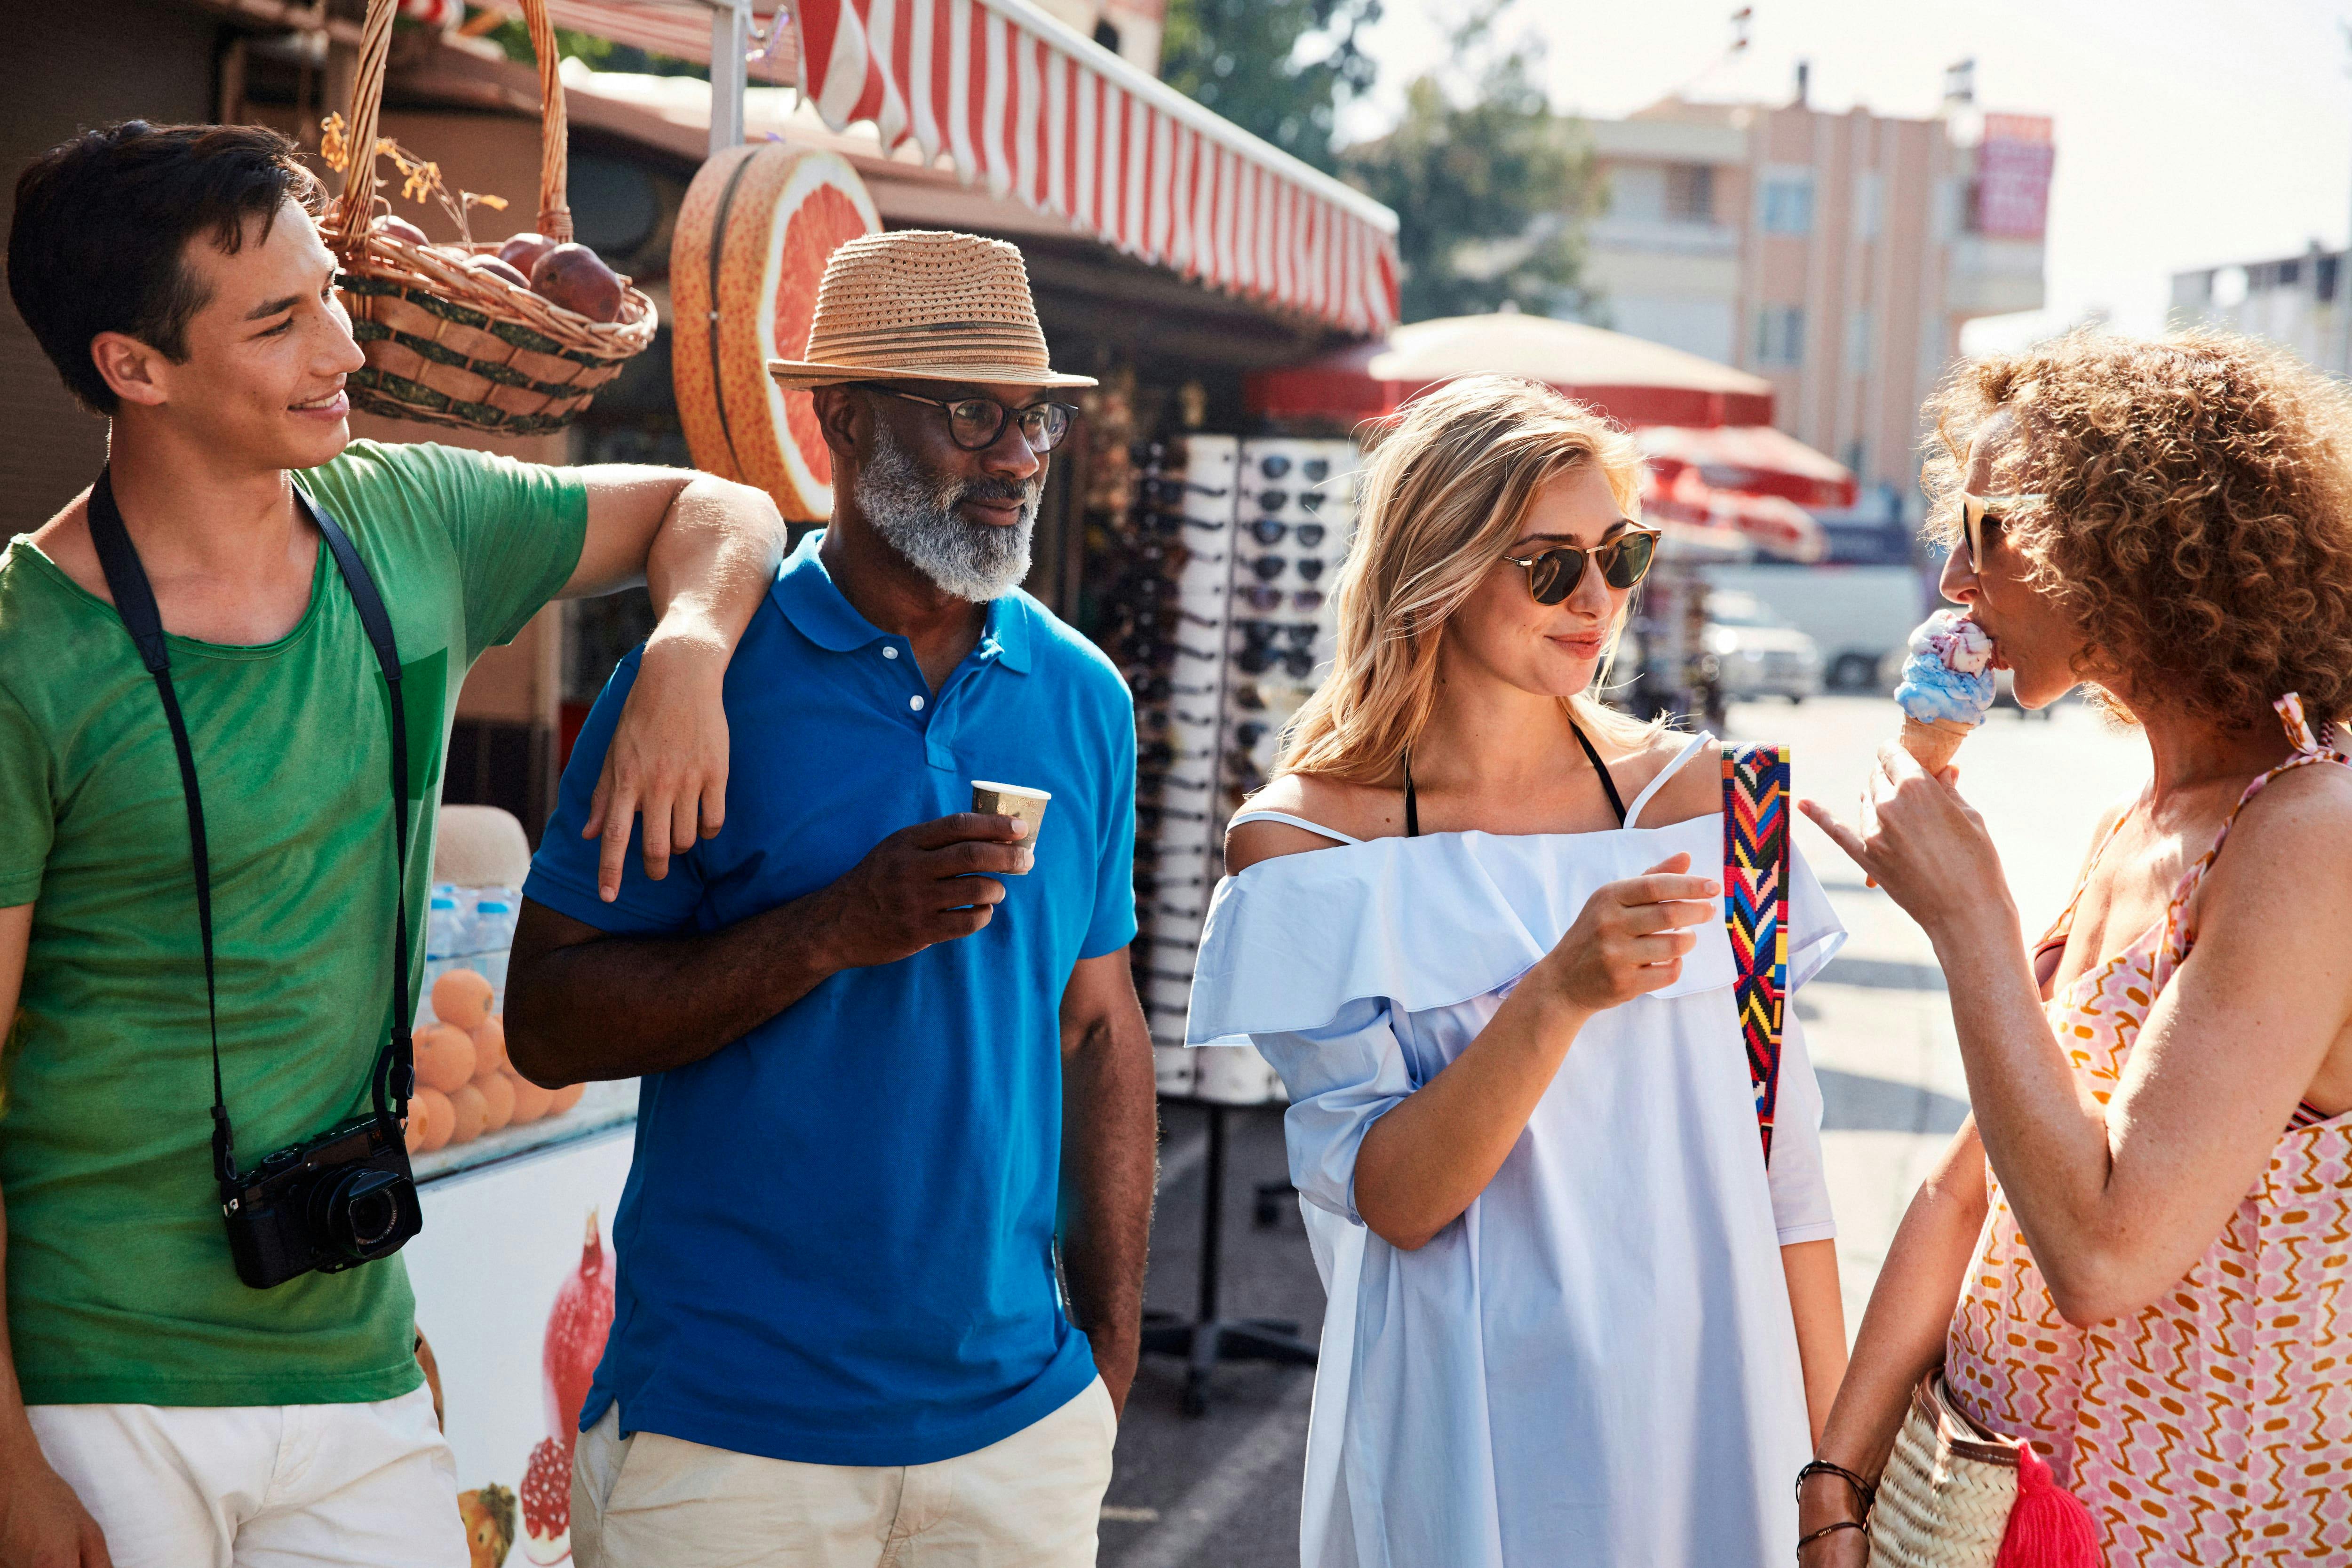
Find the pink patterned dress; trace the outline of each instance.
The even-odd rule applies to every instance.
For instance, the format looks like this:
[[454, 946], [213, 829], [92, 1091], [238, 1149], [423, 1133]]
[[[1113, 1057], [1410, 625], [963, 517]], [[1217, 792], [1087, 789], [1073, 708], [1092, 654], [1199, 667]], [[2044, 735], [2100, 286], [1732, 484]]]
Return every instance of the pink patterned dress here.
[[[2279, 1139], [2263, 1177], [2179, 1284], [2133, 1316], [2079, 1330], [2061, 1317], [1999, 1182], [1988, 1173], [1991, 1208], [1948, 1335], [1945, 1376], [1955, 1400], [1986, 1427], [2030, 1439], [2098, 1521], [2109, 1568], [2352, 1563], [2352, 1112], [2326, 1118], [2305, 1105]], [[2046, 1011], [2079, 1076], [2105, 1104], [2153, 1003], [2194, 943], [2187, 906], [2229, 836], [2227, 823], [2210, 850], [2185, 874], [2158, 929], [2053, 995]], [[2280, 772], [2347, 759], [2319, 745], [2292, 694], [2277, 705], [2298, 753], [2250, 785], [2231, 817]], [[2048, 940], [2063, 940], [2073, 918], [2073, 902]]]

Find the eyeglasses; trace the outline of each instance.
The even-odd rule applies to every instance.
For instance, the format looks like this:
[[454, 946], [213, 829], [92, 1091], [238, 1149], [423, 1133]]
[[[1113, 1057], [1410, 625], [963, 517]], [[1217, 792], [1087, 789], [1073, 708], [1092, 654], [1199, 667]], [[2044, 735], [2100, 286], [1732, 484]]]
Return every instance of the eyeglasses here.
[[[1286, 596], [1282, 590], [1264, 584], [1246, 584], [1236, 586], [1236, 593], [1251, 608], [1262, 612], [1272, 612], [1280, 608]], [[1319, 611], [1326, 597], [1318, 588], [1292, 591], [1286, 597], [1299, 612], [1310, 614]]]
[[1997, 528], [2002, 525], [2001, 512], [2011, 507], [2046, 500], [2046, 496], [2037, 493], [2021, 493], [1999, 495], [1979, 495], [1964, 492], [1961, 497], [1965, 540], [1971, 572], [1982, 572], [1983, 541], [1987, 525]]
[[1252, 521], [1247, 526], [1259, 542], [1269, 546], [1280, 542], [1295, 527], [1298, 544], [1307, 548], [1318, 547], [1326, 535], [1326, 526], [1318, 522], [1301, 522], [1295, 525], [1276, 518], [1266, 517]]
[[1153, 476], [1141, 479], [1139, 482], [1139, 491], [1146, 505], [1163, 508], [1180, 508], [1188, 493], [1219, 498], [1229, 493], [1226, 488], [1211, 487], [1182, 479]]
[[871, 383], [864, 384], [869, 391], [943, 410], [947, 416], [950, 438], [959, 447], [970, 451], [983, 451], [996, 443], [1009, 422], [1016, 422], [1032, 453], [1041, 456], [1052, 450], [1065, 437], [1078, 410], [1074, 405], [1048, 402], [1013, 408], [990, 397], [972, 397], [950, 401], [926, 397]]
[[1538, 605], [1555, 605], [1564, 601], [1581, 582], [1588, 560], [1599, 565], [1605, 584], [1618, 591], [1631, 590], [1643, 579], [1654, 559], [1660, 531], [1631, 525], [1626, 531], [1591, 550], [1572, 546], [1555, 547], [1528, 557], [1504, 556], [1502, 560], [1528, 570], [1530, 594]]

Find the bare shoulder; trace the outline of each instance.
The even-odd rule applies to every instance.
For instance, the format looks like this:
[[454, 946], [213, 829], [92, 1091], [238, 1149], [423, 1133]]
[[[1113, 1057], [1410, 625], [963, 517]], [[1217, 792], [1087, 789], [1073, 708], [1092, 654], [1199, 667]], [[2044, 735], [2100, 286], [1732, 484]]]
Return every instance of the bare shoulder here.
[[[1642, 810], [1639, 826], [1645, 827], [1665, 826], [1714, 813], [1720, 808], [1721, 771], [1712, 759], [1720, 752], [1711, 749], [1687, 759], [1675, 770]], [[1612, 770], [1621, 793], [1629, 801], [1658, 779], [1688, 748], [1695, 737], [1678, 731], [1658, 730], [1646, 736], [1639, 749], [1620, 759], [1611, 758]]]
[[[1276, 778], [1246, 802], [1244, 810], [1278, 812], [1326, 826], [1349, 838], [1377, 837], [1398, 831], [1401, 820], [1394, 793], [1324, 777], [1294, 773]], [[1226, 871], [1235, 874], [1260, 861], [1291, 854], [1338, 847], [1343, 839], [1283, 822], [1242, 822], [1228, 830], [1225, 846]]]
[[2274, 777], [2238, 815], [2224, 851], [2216, 859], [2210, 879], [2218, 893], [2252, 883], [2272, 890], [2280, 880], [2293, 880], [2312, 890], [2336, 878], [2352, 880], [2352, 766], [2319, 763], [2298, 767]]

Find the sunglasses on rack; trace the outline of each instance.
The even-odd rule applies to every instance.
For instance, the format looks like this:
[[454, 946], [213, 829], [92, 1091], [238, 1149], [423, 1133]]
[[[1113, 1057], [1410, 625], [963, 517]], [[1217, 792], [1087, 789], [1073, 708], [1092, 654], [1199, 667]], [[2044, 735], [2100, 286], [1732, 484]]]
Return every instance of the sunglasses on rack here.
[[1990, 531], [1999, 530], [2003, 524], [2003, 513], [2013, 507], [2043, 501], [2047, 497], [2039, 493], [2021, 493], [1996, 495], [1980, 495], [1964, 492], [1961, 497], [1965, 542], [1971, 573], [1981, 573], [1983, 566], [1984, 542]]
[[1144, 828], [1157, 828], [1165, 821], [1205, 823], [1213, 819], [1209, 813], [1166, 806], [1156, 803], [1139, 803], [1135, 808], [1138, 824]]
[[1134, 526], [1139, 533], [1164, 539], [1179, 539], [1186, 529], [1212, 531], [1222, 531], [1226, 525], [1223, 521], [1197, 519], [1177, 511], [1154, 509], [1134, 513]]
[[1215, 697], [1218, 689], [1214, 684], [1201, 685], [1176, 682], [1168, 674], [1152, 669], [1129, 668], [1124, 672], [1134, 701], [1147, 706], [1168, 703], [1172, 697]]
[[1269, 645], [1277, 637], [1286, 638], [1293, 647], [1310, 648], [1320, 628], [1311, 624], [1278, 623], [1259, 620], [1243, 619], [1234, 623], [1244, 633], [1246, 642], [1251, 645]]
[[1589, 561], [1599, 567], [1606, 585], [1619, 591], [1630, 590], [1642, 581], [1653, 563], [1660, 532], [1628, 522], [1624, 531], [1604, 543], [1590, 550], [1576, 546], [1557, 546], [1527, 557], [1505, 556], [1501, 560], [1527, 570], [1529, 590], [1536, 603], [1548, 606], [1561, 604], [1581, 582]]
[[965, 451], [983, 451], [997, 443], [1008, 423], [1016, 423], [1033, 455], [1042, 456], [1051, 451], [1064, 439], [1079, 410], [1073, 405], [1055, 402], [1027, 404], [1016, 408], [985, 396], [943, 401], [870, 383], [862, 384], [874, 393], [943, 411], [951, 441]]
[[1227, 488], [1204, 486], [1183, 479], [1148, 476], [1138, 479], [1139, 493], [1146, 505], [1164, 510], [1181, 510], [1187, 494], [1194, 494], [1213, 498], [1221, 497], [1230, 493]]
[[1304, 680], [1312, 674], [1315, 661], [1311, 650], [1301, 647], [1280, 649], [1267, 643], [1259, 642], [1246, 647], [1235, 656], [1235, 663], [1245, 673], [1253, 675], [1265, 674], [1280, 668], [1295, 679]]
[[1301, 547], [1313, 548], [1321, 544], [1326, 534], [1326, 525], [1316, 522], [1289, 523], [1271, 517], [1254, 520], [1247, 526], [1260, 543], [1270, 546], [1278, 543], [1295, 528], [1297, 542]]
[[1179, 751], [1170, 741], [1153, 741], [1138, 745], [1137, 766], [1140, 773], [1163, 774], [1178, 762], [1209, 760], [1216, 755], [1214, 748], [1194, 748]]
[[1265, 584], [1238, 584], [1234, 592], [1250, 608], [1265, 614], [1280, 609], [1286, 598], [1300, 613], [1312, 614], [1319, 611], [1325, 602], [1325, 595], [1318, 589], [1295, 590], [1286, 595], [1283, 590]]

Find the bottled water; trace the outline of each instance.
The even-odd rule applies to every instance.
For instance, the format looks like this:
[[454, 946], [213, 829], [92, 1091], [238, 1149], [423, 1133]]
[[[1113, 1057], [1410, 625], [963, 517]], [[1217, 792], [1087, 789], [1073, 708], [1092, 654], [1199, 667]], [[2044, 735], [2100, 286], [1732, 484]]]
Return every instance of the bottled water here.
[[466, 940], [470, 921], [457, 896], [457, 889], [447, 884], [434, 884], [428, 904], [425, 950], [429, 960], [450, 957], [466, 951]]
[[473, 902], [468, 952], [505, 954], [511, 946], [517, 921], [516, 901], [512, 890], [504, 889], [479, 889]]

